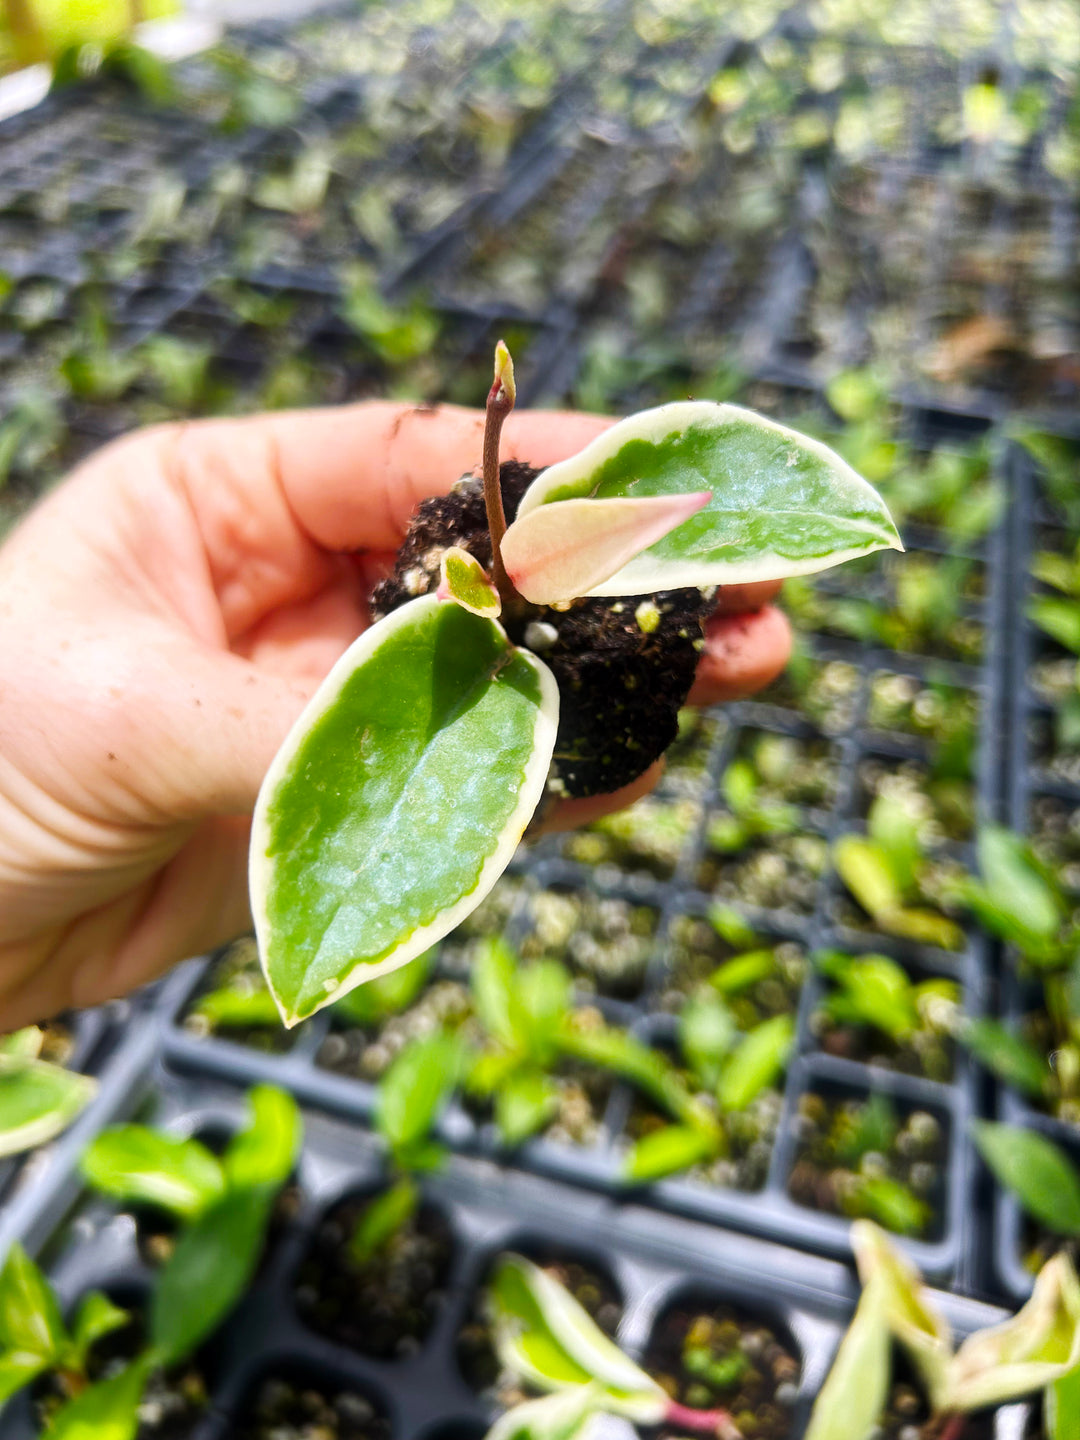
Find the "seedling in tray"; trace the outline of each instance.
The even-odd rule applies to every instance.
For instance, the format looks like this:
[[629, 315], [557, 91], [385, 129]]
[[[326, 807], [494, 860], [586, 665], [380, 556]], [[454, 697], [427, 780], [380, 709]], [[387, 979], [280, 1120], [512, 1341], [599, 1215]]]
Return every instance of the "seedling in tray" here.
[[[405, 964], [451, 930], [493, 887], [544, 796], [602, 793], [635, 780], [677, 735], [677, 714], [691, 684], [715, 585], [806, 574], [901, 542], [874, 489], [821, 444], [740, 408], [697, 401], [667, 406], [619, 422], [579, 454], [537, 475], [517, 463], [499, 467], [499, 433], [514, 401], [513, 370], [501, 346], [488, 405], [482, 489], [471, 479], [417, 511], [394, 574], [373, 597], [383, 617], [345, 653], [303, 714], [271, 766], [256, 808], [251, 853], [252, 904], [266, 977], [286, 1025], [293, 1025], [364, 981]], [[517, 513], [506, 528], [504, 502]]]
[[[1032, 573], [1037, 580], [1059, 592], [1055, 595], [1038, 595], [1028, 603], [1027, 617], [1046, 634], [1068, 651], [1080, 657], [1080, 541], [1077, 547], [1071, 557], [1050, 551], [1036, 553], [1032, 560]], [[1080, 691], [1075, 688], [1056, 707], [1054, 721], [1056, 743], [1060, 749], [1075, 749], [1080, 747]], [[1080, 664], [1076, 681], [1080, 685]]]
[[[1043, 1391], [1045, 1440], [1071, 1440], [1080, 1427], [1080, 1285], [1070, 1260], [1062, 1254], [1043, 1269], [1030, 1302], [1009, 1321], [969, 1336], [954, 1353], [948, 1326], [916, 1271], [873, 1224], [863, 1221], [853, 1226], [852, 1239], [863, 1289], [857, 1311], [817, 1400], [805, 1440], [869, 1440], [870, 1435], [915, 1435], [920, 1440], [976, 1440], [985, 1433], [971, 1414]], [[931, 1412], [923, 1424], [893, 1427], [889, 1404], [893, 1346], [899, 1346], [911, 1364]]]
[[40, 1058], [46, 1032], [37, 1027], [28, 1027], [0, 1039], [0, 1156], [13, 1155], [45, 1143], [65, 1129], [94, 1097], [97, 1087], [94, 1079]]

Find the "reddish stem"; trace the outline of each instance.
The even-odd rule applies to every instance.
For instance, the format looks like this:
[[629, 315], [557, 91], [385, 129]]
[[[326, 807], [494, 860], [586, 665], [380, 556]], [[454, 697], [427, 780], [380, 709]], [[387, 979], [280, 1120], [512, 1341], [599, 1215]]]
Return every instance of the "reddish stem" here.
[[686, 1406], [673, 1400], [668, 1402], [664, 1418], [666, 1422], [686, 1430], [713, 1435], [722, 1440], [743, 1440], [742, 1434], [734, 1424], [729, 1412], [722, 1410], [701, 1410]]
[[939, 1436], [939, 1440], [959, 1440], [966, 1426], [967, 1414], [963, 1412], [957, 1412], [948, 1419]]
[[487, 399], [483, 455], [483, 472], [485, 503], [492, 548], [492, 577], [504, 607], [517, 593], [505, 571], [501, 556], [501, 544], [506, 528], [500, 481], [500, 436], [503, 423], [513, 408], [514, 400], [497, 377], [492, 386]]

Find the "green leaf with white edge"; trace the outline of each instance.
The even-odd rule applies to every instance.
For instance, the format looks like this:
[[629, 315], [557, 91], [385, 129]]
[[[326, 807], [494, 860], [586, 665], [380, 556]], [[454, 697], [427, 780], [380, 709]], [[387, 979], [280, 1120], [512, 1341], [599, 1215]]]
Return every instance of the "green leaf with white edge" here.
[[1080, 1174], [1062, 1149], [1038, 1132], [995, 1122], [977, 1120], [972, 1123], [972, 1133], [981, 1155], [1000, 1183], [1014, 1193], [1031, 1216], [1056, 1234], [1080, 1237]]
[[740, 1112], [759, 1094], [773, 1084], [782, 1075], [794, 1042], [795, 1022], [793, 1015], [777, 1015], [759, 1024], [745, 1035], [726, 1063], [717, 1090], [717, 1097], [723, 1111]]
[[8, 1351], [0, 1354], [0, 1406], [52, 1366], [49, 1357], [18, 1351]]
[[1044, 1098], [1051, 1074], [1047, 1060], [1043, 1053], [1029, 1042], [1014, 1034], [998, 1021], [980, 1017], [966, 1021], [960, 1031], [960, 1040], [988, 1069], [1007, 1084], [1035, 1098]]
[[365, 1267], [403, 1227], [416, 1212], [420, 1197], [418, 1188], [410, 1177], [404, 1176], [374, 1197], [364, 1209], [348, 1242], [347, 1251], [352, 1264], [360, 1268]]
[[54, 1360], [63, 1352], [68, 1338], [55, 1294], [46, 1278], [20, 1244], [14, 1243], [0, 1275], [0, 1345], [5, 1350]]
[[943, 1409], [967, 1411], [1015, 1400], [1058, 1381], [1080, 1366], [1080, 1285], [1070, 1258], [1061, 1252], [1050, 1259], [1038, 1274], [1031, 1299], [1008, 1321], [970, 1336], [960, 1347], [950, 1367]]
[[278, 751], [259, 794], [252, 829], [250, 890], [263, 967], [286, 1024], [294, 1024], [363, 982], [406, 964], [459, 924], [485, 898], [508, 863], [543, 793], [558, 723], [558, 691], [550, 670], [533, 656], [512, 646], [499, 625], [429, 595], [406, 604], [365, 632], [336, 664]]
[[647, 548], [709, 504], [713, 495], [707, 490], [689, 494], [660, 495], [646, 498], [567, 499], [538, 507], [517, 519], [507, 530], [500, 548], [507, 574], [518, 591], [533, 604], [548, 605], [596, 592]]
[[877, 1431], [879, 1419], [887, 1399], [890, 1381], [890, 1335], [885, 1313], [885, 1293], [882, 1281], [874, 1281], [864, 1287], [856, 1312], [844, 1336], [828, 1376], [816, 1399], [804, 1440], [864, 1440]]
[[713, 1137], [699, 1128], [680, 1125], [667, 1125], [649, 1133], [635, 1143], [625, 1156], [621, 1169], [621, 1177], [631, 1183], [650, 1183], [670, 1175], [680, 1173], [710, 1158], [718, 1152]]
[[12, 1073], [0, 1075], [0, 1157], [18, 1153], [45, 1143], [64, 1131], [93, 1099], [97, 1092], [97, 1082], [93, 1078], [41, 1061], [34, 1061]]
[[154, 1289], [151, 1302], [150, 1329], [152, 1348], [160, 1363], [167, 1365], [186, 1357], [226, 1318], [247, 1288], [259, 1260], [273, 1200], [263, 1188], [231, 1191], [183, 1231]]
[[597, 1382], [605, 1389], [605, 1406], [642, 1423], [657, 1423], [668, 1405], [665, 1391], [606, 1336], [568, 1291], [538, 1266], [515, 1254], [500, 1257], [488, 1293], [496, 1350], [501, 1362], [510, 1370], [546, 1391]]
[[712, 497], [708, 505], [632, 559], [590, 593], [602, 595], [634, 595], [683, 586], [753, 582], [815, 572], [882, 548], [903, 548], [884, 503], [872, 487], [825, 445], [744, 408], [702, 401], [674, 403], [633, 415], [600, 435], [575, 456], [550, 467], [534, 480], [518, 508], [518, 522], [539, 507], [576, 498], [614, 499], [696, 494], [708, 488]]
[[71, 1341], [65, 1362], [81, 1374], [85, 1371], [87, 1354], [91, 1346], [104, 1337], [127, 1324], [130, 1318], [129, 1312], [114, 1304], [103, 1292], [95, 1290], [84, 1296], [79, 1305], [71, 1329]]
[[736, 1020], [731, 1010], [718, 994], [707, 986], [693, 992], [680, 1011], [678, 1019], [680, 1049], [706, 1089], [714, 1090], [719, 1080], [723, 1062], [729, 1053], [738, 1031]]
[[886, 1322], [891, 1333], [908, 1353], [925, 1386], [935, 1413], [939, 1413], [948, 1382], [947, 1373], [952, 1354], [952, 1343], [948, 1323], [935, 1307], [931, 1295], [914, 1266], [890, 1241], [883, 1231], [870, 1221], [862, 1220], [852, 1224], [851, 1239], [861, 1283], [866, 1287], [879, 1286]]
[[501, 602], [496, 588], [488, 578], [481, 564], [464, 548], [452, 545], [444, 551], [440, 564], [440, 583], [436, 593], [440, 600], [452, 600], [474, 615], [490, 619], [497, 619], [501, 612]]
[[463, 1060], [461, 1043], [455, 1036], [439, 1032], [410, 1041], [399, 1053], [381, 1077], [376, 1096], [374, 1117], [376, 1126], [395, 1156], [405, 1161], [412, 1148], [426, 1141], [442, 1107], [457, 1083]]
[[1005, 827], [987, 826], [980, 829], [977, 841], [977, 855], [982, 879], [992, 902], [1020, 928], [1048, 941], [1054, 939], [1065, 917], [1066, 907], [1062, 898], [1036, 858], [1028, 841]]
[[604, 1392], [599, 1385], [582, 1385], [560, 1391], [513, 1406], [501, 1414], [487, 1434], [484, 1440], [577, 1440], [584, 1435], [591, 1419], [604, 1408]]
[[437, 947], [431, 947], [398, 969], [378, 977], [349, 992], [332, 1006], [334, 1014], [341, 1017], [346, 1023], [363, 1027], [370, 1027], [393, 1015], [401, 1013], [416, 999], [430, 975]]
[[553, 1118], [558, 1109], [559, 1093], [553, 1081], [540, 1069], [524, 1068], [512, 1072], [494, 1092], [496, 1124], [501, 1138], [506, 1145], [518, 1145], [539, 1130]]
[[18, 1070], [37, 1058], [40, 1053], [45, 1033], [37, 1026], [29, 1026], [0, 1038], [0, 1075], [11, 1071]]
[[91, 1385], [56, 1413], [47, 1432], [51, 1440], [133, 1440], [139, 1428], [139, 1408], [147, 1381], [153, 1366], [152, 1356], [146, 1355], [137, 1358], [117, 1375]]
[[292, 1096], [276, 1087], [264, 1084], [253, 1087], [246, 1098], [250, 1117], [248, 1125], [232, 1139], [222, 1159], [222, 1167], [229, 1185], [234, 1188], [267, 1186], [275, 1190], [283, 1184], [293, 1169], [302, 1139], [302, 1121], [299, 1109]]
[[143, 1125], [129, 1124], [111, 1128], [99, 1135], [84, 1152], [79, 1165], [85, 1180], [99, 1192], [123, 1201], [145, 1202], [160, 1207], [184, 1219], [194, 1219], [220, 1198], [226, 1186], [221, 1162], [197, 1139], [164, 1134]]

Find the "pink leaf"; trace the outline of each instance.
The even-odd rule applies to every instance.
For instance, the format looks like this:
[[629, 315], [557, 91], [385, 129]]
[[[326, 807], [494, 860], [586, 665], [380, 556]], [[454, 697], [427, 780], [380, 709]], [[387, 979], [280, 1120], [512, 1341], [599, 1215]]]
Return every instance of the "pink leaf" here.
[[549, 604], [582, 596], [620, 570], [628, 561], [697, 512], [713, 498], [710, 491], [686, 494], [636, 498], [574, 498], [539, 506], [512, 523], [502, 540], [501, 555], [508, 575], [519, 592], [533, 604]]

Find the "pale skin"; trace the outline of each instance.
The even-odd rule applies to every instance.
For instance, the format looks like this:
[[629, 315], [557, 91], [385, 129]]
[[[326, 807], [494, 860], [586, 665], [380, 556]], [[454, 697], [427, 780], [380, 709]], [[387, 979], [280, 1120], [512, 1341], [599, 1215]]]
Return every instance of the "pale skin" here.
[[[155, 427], [103, 449], [35, 508], [0, 550], [0, 1029], [7, 1030], [126, 993], [186, 956], [203, 952], [243, 932], [249, 925], [246, 872], [249, 818], [264, 773], [303, 704], [336, 659], [368, 622], [366, 596], [388, 565], [418, 499], [445, 489], [480, 461], [484, 419], [480, 412], [373, 402], [339, 409]], [[768, 602], [775, 585], [725, 590], [711, 621], [691, 700], [704, 705], [750, 693], [780, 672], [791, 648], [786, 620]], [[504, 426], [502, 455], [544, 466], [576, 452], [611, 421], [582, 414], [516, 412]], [[656, 765], [634, 784], [611, 796], [562, 803], [553, 823], [566, 828], [633, 801], [657, 783]]]

